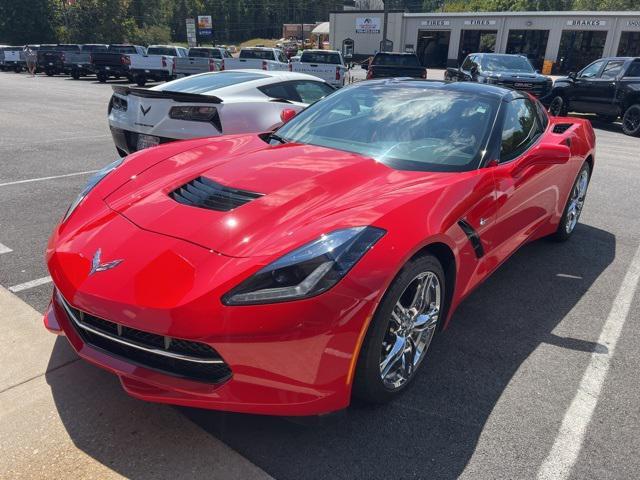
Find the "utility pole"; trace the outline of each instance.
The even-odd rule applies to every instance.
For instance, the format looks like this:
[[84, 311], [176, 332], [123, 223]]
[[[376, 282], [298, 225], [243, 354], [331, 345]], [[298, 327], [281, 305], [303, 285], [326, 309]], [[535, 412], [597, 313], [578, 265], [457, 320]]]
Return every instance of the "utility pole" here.
[[383, 19], [383, 34], [382, 36], [383, 38], [380, 50], [382, 52], [386, 51], [387, 43], [387, 35], [388, 13], [388, 1], [390, 0], [383, 0], [383, 6], [384, 10]]

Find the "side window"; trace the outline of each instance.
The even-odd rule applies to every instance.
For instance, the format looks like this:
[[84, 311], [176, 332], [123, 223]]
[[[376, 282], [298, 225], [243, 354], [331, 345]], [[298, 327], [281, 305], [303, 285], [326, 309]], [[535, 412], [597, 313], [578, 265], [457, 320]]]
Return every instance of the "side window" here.
[[301, 102], [306, 104], [310, 104], [315, 102], [328, 95], [334, 91], [332, 87], [322, 82], [312, 81], [299, 81], [294, 82], [293, 87], [299, 97]]
[[640, 77], [640, 62], [638, 61], [634, 61], [629, 67], [626, 72], [624, 76], [627, 77]]
[[269, 97], [273, 99], [283, 99], [291, 101], [299, 101], [297, 93], [290, 88], [290, 84], [286, 83], [278, 83], [259, 87], [259, 90]]
[[583, 69], [580, 73], [579, 76], [581, 78], [592, 78], [596, 77], [605, 61], [597, 61]]
[[527, 99], [514, 99], [506, 105], [506, 110], [503, 124], [500, 159], [501, 163], [512, 160], [520, 155], [530, 147], [542, 132], [542, 128], [540, 124], [538, 116], [532, 103]]
[[472, 56], [467, 56], [463, 63], [462, 64], [461, 69], [466, 71], [470, 71], [473, 64], [473, 60]]
[[624, 65], [624, 61], [616, 60], [612, 61], [608, 61], [601, 74], [600, 78], [607, 79], [614, 79], [620, 74], [622, 70]]

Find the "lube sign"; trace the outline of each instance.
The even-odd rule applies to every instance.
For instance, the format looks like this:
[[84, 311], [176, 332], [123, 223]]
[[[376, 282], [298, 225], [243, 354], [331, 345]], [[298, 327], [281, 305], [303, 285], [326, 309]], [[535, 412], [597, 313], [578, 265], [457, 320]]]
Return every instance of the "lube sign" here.
[[606, 26], [606, 21], [597, 19], [576, 19], [574, 20], [568, 20], [567, 23], [568, 26], [582, 26], [591, 27]]
[[360, 17], [356, 19], [356, 33], [372, 33], [379, 34], [380, 32], [381, 21], [380, 17]]
[[482, 19], [473, 19], [469, 20], [465, 20], [463, 25], [480, 26], [496, 25], [496, 20]]

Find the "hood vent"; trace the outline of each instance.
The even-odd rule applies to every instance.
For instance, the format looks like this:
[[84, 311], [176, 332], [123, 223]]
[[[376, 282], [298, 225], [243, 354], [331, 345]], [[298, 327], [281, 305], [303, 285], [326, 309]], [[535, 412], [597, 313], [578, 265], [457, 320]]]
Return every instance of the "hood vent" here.
[[215, 182], [203, 176], [196, 178], [175, 190], [169, 194], [171, 198], [182, 204], [207, 209], [226, 212], [234, 209], [262, 196], [263, 194], [226, 187]]
[[560, 124], [555, 124], [553, 127], [553, 133], [558, 134], [562, 134], [568, 130], [569, 128], [573, 126], [573, 123], [558, 123]]

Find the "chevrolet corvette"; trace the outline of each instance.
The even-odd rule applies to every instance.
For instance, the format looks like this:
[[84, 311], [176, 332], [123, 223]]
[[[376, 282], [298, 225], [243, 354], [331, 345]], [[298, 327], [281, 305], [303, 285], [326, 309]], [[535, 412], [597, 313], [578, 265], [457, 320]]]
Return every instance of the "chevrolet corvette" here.
[[546, 236], [565, 242], [576, 230], [594, 165], [595, 137], [588, 120], [549, 116], [540, 103], [528, 94], [496, 86], [390, 78], [359, 83], [328, 95], [271, 132], [177, 141], [132, 154], [99, 171], [71, 205], [52, 235], [45, 255], [55, 288], [43, 321], [48, 330], [64, 335], [82, 358], [117, 375], [125, 391], [138, 399], [219, 410], [292, 416], [324, 414], [348, 407], [353, 396], [371, 402], [387, 402], [400, 394], [433, 359], [426, 356], [434, 334], [447, 326], [458, 304], [524, 243]]

